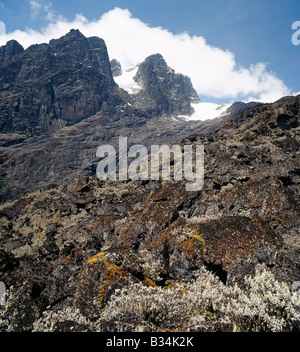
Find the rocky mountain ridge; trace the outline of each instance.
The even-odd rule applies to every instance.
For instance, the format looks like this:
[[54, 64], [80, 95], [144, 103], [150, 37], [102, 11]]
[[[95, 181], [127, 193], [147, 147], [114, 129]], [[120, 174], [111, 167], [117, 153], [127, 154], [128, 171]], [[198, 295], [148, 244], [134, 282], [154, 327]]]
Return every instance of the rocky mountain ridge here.
[[241, 110], [251, 106], [243, 103], [236, 109], [232, 107], [228, 114], [210, 121], [186, 121], [177, 115], [191, 114], [193, 110], [191, 104], [196, 102], [198, 97], [189, 78], [174, 72], [159, 54], [150, 56], [138, 68], [135, 77], [141, 88], [137, 94], [130, 94], [118, 86], [114, 80], [105, 42], [98, 37], [86, 38], [77, 30], [72, 30], [60, 39], [52, 40], [48, 44], [34, 45], [25, 50], [17, 42], [12, 41], [1, 47], [0, 76], [0, 175], [10, 182], [5, 193], [1, 195], [2, 200], [15, 199], [25, 194], [54, 183], [58, 184], [72, 180], [75, 176], [95, 174], [96, 152], [98, 146], [109, 143], [115, 146], [118, 136], [130, 137], [130, 143], [146, 145], [178, 142], [183, 138], [195, 133], [210, 133]]
[[[99, 112], [104, 104], [114, 106], [123, 104], [130, 100], [128, 96], [118, 88], [113, 78], [106, 46], [103, 40], [96, 37], [86, 38], [77, 30], [72, 30], [60, 39], [52, 40], [47, 44], [33, 45], [25, 50], [15, 41], [8, 42], [0, 51], [1, 59], [0, 83], [1, 103], [1, 119], [0, 132], [22, 133], [33, 136], [53, 132], [66, 125], [72, 125]], [[149, 110], [156, 116], [164, 114], [182, 114], [191, 112], [189, 93], [195, 99], [196, 93], [193, 89], [191, 82], [182, 75], [177, 75], [167, 65], [161, 55], [153, 55], [148, 58], [139, 67], [137, 78], [144, 87], [144, 95], [142, 101], [138, 103], [142, 111]]]
[[[110, 99], [114, 100], [112, 104], [117, 104], [120, 99], [117, 87], [112, 77], [107, 51], [104, 41], [99, 38], [86, 38], [77, 30], [73, 30], [60, 39], [52, 40], [48, 44], [34, 45], [25, 50], [14, 44], [20, 50], [13, 50], [14, 55], [10, 54], [10, 59], [5, 60], [0, 69], [0, 90], [1, 104], [0, 108], [1, 118], [0, 132], [20, 133], [33, 136], [53, 132], [66, 125], [71, 125], [94, 114], [101, 109], [102, 104]], [[5, 53], [9, 52], [9, 43], [1, 50]]]

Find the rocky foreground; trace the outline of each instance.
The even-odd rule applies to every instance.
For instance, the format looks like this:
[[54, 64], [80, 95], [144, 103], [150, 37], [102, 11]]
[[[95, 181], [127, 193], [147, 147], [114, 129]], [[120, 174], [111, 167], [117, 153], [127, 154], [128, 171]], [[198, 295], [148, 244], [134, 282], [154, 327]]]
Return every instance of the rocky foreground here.
[[6, 304], [0, 312], [0, 331], [299, 331], [300, 316], [299, 197], [300, 170], [299, 166], [300, 100], [300, 96], [284, 98], [275, 103], [257, 106], [243, 112], [206, 138], [196, 135], [184, 140], [181, 144], [205, 144], [205, 181], [203, 191], [187, 192], [184, 182], [149, 181], [103, 182], [94, 177], [80, 176], [71, 184], [53, 185], [12, 202], [3, 204], [0, 209], [0, 280], [5, 283], [7, 290]]

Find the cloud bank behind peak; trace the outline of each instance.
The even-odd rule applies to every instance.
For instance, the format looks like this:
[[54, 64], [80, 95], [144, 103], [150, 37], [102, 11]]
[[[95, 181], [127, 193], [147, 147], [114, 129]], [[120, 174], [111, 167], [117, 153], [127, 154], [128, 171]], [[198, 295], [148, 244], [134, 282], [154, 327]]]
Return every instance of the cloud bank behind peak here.
[[[71, 29], [79, 29], [86, 37], [97, 36], [104, 39], [111, 59], [115, 58], [119, 60], [124, 70], [134, 67], [143, 61], [147, 56], [157, 53], [161, 53], [170, 67], [190, 77], [194, 86], [200, 97], [206, 96], [211, 100], [236, 100], [270, 102], [274, 101], [285, 95], [292, 93], [280, 78], [274, 73], [268, 71], [266, 63], [260, 62], [254, 63], [249, 67], [241, 67], [236, 61], [235, 55], [228, 50], [221, 49], [208, 44], [203, 36], [191, 36], [186, 32], [179, 34], [174, 34], [161, 27], [152, 27], [138, 19], [133, 17], [129, 10], [116, 8], [104, 14], [97, 20], [90, 21], [81, 14], [76, 15], [75, 19], [71, 21], [60, 15], [55, 14], [50, 8], [49, 16], [45, 17], [47, 25], [39, 31], [30, 29], [23, 31], [19, 30], [9, 33], [0, 33], [0, 45], [4, 45], [9, 39], [15, 39], [26, 48], [33, 44], [49, 42], [51, 39], [58, 38], [65, 34]], [[35, 6], [34, 11], [39, 10]]]

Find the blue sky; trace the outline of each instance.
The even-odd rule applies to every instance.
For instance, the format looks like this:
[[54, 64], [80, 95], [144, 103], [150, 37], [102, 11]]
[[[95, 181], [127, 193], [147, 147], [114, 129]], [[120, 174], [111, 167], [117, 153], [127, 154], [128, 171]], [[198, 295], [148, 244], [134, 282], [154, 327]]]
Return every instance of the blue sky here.
[[[176, 70], [186, 70], [190, 75], [199, 95], [210, 101], [246, 100], [252, 98], [271, 100], [281, 95], [300, 92], [299, 77], [300, 47], [292, 44], [291, 37], [294, 32], [291, 27], [293, 22], [300, 21], [300, 0], [294, 0], [150, 0], [99, 0], [77, 0], [68, 1], [60, 0], [0, 0], [0, 45], [4, 45], [7, 40], [13, 37], [26, 47], [26, 41], [20, 33], [26, 33], [28, 44], [47, 41], [51, 32], [63, 35], [63, 23], [74, 27], [80, 22], [80, 28], [83, 33], [99, 35], [106, 41], [109, 53], [122, 59], [120, 49], [114, 48], [117, 44], [126, 52], [126, 47], [118, 43], [117, 37], [112, 37], [111, 32], [115, 29], [113, 21], [117, 21], [116, 36], [122, 23], [128, 39], [143, 33], [149, 44], [149, 50], [139, 43], [136, 49], [129, 45], [131, 51], [137, 51], [135, 56], [131, 53], [122, 53], [125, 66], [133, 64], [149, 52], [150, 48], [154, 50], [165, 49], [164, 56], [168, 58], [167, 62]], [[155, 47], [155, 41], [160, 42], [157, 26], [161, 28], [162, 37], [167, 39]], [[199, 55], [199, 68], [195, 60], [189, 61], [192, 54]], [[166, 31], [170, 34], [170, 49], [167, 53], [168, 41]], [[112, 12], [117, 7], [120, 11], [128, 8], [129, 12]], [[110, 13], [106, 21], [100, 21], [103, 15]], [[206, 59], [202, 63], [200, 45]], [[137, 43], [143, 42], [140, 36], [133, 39]], [[190, 71], [184, 67], [184, 60], [190, 67]], [[215, 71], [215, 74], [205, 74], [208, 70]], [[78, 14], [82, 15], [80, 19], [75, 20]], [[187, 37], [178, 37], [185, 32]], [[224, 61], [224, 75], [221, 70]], [[201, 42], [199, 38], [205, 39], [205, 43]], [[6, 35], [2, 35], [5, 27]], [[188, 57], [183, 56], [185, 50]], [[179, 48], [176, 52], [176, 42]], [[241, 84], [244, 79], [244, 88]], [[252, 88], [245, 89], [247, 85]], [[174, 58], [178, 55], [177, 62]], [[128, 30], [132, 27], [132, 33]], [[200, 72], [203, 78], [202, 82]]]

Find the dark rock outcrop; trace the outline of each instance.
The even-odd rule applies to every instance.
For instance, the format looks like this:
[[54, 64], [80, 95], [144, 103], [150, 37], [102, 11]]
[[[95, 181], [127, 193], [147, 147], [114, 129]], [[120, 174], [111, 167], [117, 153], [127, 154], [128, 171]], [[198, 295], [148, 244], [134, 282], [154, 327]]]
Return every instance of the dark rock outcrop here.
[[110, 61], [111, 69], [113, 77], [118, 77], [122, 75], [122, 69], [121, 65], [119, 61], [115, 59], [113, 59]]
[[144, 109], [147, 105], [153, 111], [155, 115], [162, 114], [176, 115], [183, 114], [192, 114], [193, 110], [190, 104], [197, 94], [194, 90], [189, 79], [180, 74], [176, 74], [174, 70], [169, 67], [160, 53], [147, 57], [145, 61], [138, 66], [138, 72], [134, 78], [142, 88], [142, 91], [137, 96], [137, 100], [142, 104]]
[[[25, 50], [15, 41], [10, 41], [0, 49], [0, 133], [17, 133], [29, 136], [38, 136], [42, 134], [51, 134], [66, 125], [73, 125], [101, 111], [103, 107], [115, 107], [132, 101], [128, 94], [120, 89], [114, 82], [113, 75], [119, 75], [122, 71], [119, 63], [115, 59], [110, 62], [105, 43], [102, 39], [96, 37], [86, 38], [77, 30], [71, 30], [68, 34], [58, 39], [52, 40], [47, 44], [33, 45]], [[165, 114], [189, 114], [193, 111], [189, 102], [195, 102], [198, 96], [193, 87], [189, 78], [175, 72], [169, 68], [161, 55], [153, 55], [148, 58], [140, 66], [136, 78], [144, 88], [142, 93], [134, 99], [139, 112], [131, 112], [134, 114], [155, 117]]]
[[12, 59], [14, 56], [19, 54], [23, 52], [24, 50], [24, 49], [18, 42], [14, 40], [11, 40], [7, 42], [5, 46], [0, 47], [0, 63], [3, 63]]
[[73, 30], [58, 40], [51, 40], [49, 44], [33, 45], [24, 51], [14, 42], [13, 46], [8, 43], [2, 50], [7, 58], [0, 66], [0, 131], [5, 133], [10, 132], [36, 136], [42, 133], [51, 133], [65, 125], [72, 125], [94, 114], [101, 109], [103, 103], [111, 100], [111, 103], [117, 105], [120, 100], [117, 87], [112, 77], [107, 51], [104, 41], [98, 38], [86, 38], [77, 30]]

